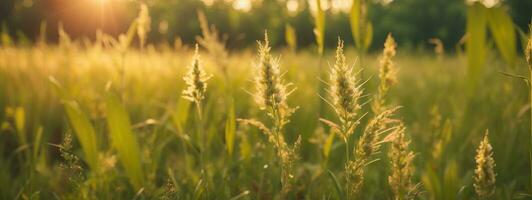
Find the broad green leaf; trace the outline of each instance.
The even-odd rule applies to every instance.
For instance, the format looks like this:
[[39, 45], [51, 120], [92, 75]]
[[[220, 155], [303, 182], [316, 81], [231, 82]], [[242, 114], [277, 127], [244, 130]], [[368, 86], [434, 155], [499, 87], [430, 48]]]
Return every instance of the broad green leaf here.
[[315, 27], [314, 30], [313, 29], [316, 38], [316, 42], [318, 47], [318, 51], [321, 56], [323, 53], [324, 46], [325, 26], [325, 13], [321, 6], [321, 0], [316, 0], [316, 5], [317, 9], [313, 16], [314, 16]]
[[504, 7], [496, 7], [488, 9], [488, 24], [494, 39], [497, 47], [505, 62], [509, 65], [513, 67], [515, 63], [517, 54], [516, 49], [516, 34], [513, 23], [511, 18], [505, 10]]
[[93, 171], [98, 172], [99, 167], [98, 158], [98, 148], [96, 134], [95, 130], [87, 116], [83, 113], [76, 102], [72, 101], [65, 101], [64, 104], [67, 115], [70, 123], [80, 143], [89, 166]]
[[139, 145], [137, 139], [131, 129], [131, 124], [127, 113], [117, 96], [113, 93], [109, 92], [106, 97], [107, 121], [112, 144], [113, 147], [117, 150], [120, 162], [121, 162], [130, 181], [136, 190], [140, 189], [143, 185], [144, 177], [141, 162]]
[[487, 52], [486, 37], [487, 22], [486, 18], [486, 9], [482, 4], [476, 3], [468, 7], [467, 16], [466, 30], [468, 34], [466, 44], [466, 48], [468, 59], [468, 75], [470, 90], [473, 90], [479, 80], [480, 77], [484, 70], [484, 66]]
[[361, 0], [353, 0], [353, 2], [351, 8], [349, 17], [351, 28], [352, 35], [353, 39], [354, 40], [357, 47], [360, 45], [361, 41], [361, 36], [360, 38], [361, 32], [360, 28], [361, 24], [361, 15], [360, 17], [361, 11]]
[[229, 155], [232, 155], [234, 147], [235, 134], [236, 130], [236, 121], [235, 116], [234, 105], [235, 104], [231, 103], [226, 121], [225, 128], [225, 138], [227, 151]]
[[295, 30], [291, 25], [287, 23], [285, 27], [285, 38], [286, 42], [289, 46], [292, 51], [295, 51], [297, 47], [297, 35]]
[[87, 162], [89, 166], [93, 171], [98, 172], [100, 166], [99, 163], [99, 152], [95, 130], [88, 117], [82, 111], [79, 106], [75, 101], [69, 100], [65, 91], [61, 84], [54, 78], [50, 76], [49, 80], [59, 97], [64, 103], [64, 106], [70, 123], [75, 132], [76, 137], [79, 141], [81, 145]]
[[367, 17], [367, 4], [366, 0], [353, 0], [349, 16], [350, 23], [352, 36], [356, 46], [360, 51], [366, 52], [371, 44], [373, 37], [373, 27], [371, 23]]

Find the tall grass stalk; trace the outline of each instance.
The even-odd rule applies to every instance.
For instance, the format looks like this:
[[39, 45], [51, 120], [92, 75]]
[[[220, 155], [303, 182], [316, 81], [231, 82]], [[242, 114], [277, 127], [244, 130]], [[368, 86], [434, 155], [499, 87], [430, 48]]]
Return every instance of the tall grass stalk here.
[[144, 3], [140, 3], [140, 9], [139, 14], [136, 20], [138, 25], [137, 28], [137, 34], [139, 38], [141, 51], [142, 50], [143, 50], [145, 46], [149, 31], [150, 31], [151, 21], [149, 14], [148, 6]]
[[241, 123], [249, 124], [257, 127], [266, 134], [270, 143], [274, 148], [276, 152], [278, 161], [281, 166], [281, 181], [282, 187], [281, 196], [284, 198], [291, 189], [291, 181], [295, 178], [293, 170], [294, 165], [298, 158], [297, 152], [301, 143], [301, 137], [298, 137], [297, 141], [290, 147], [287, 143], [283, 134], [285, 125], [290, 122], [289, 117], [294, 113], [297, 108], [292, 108], [287, 104], [286, 99], [295, 89], [288, 89], [292, 83], [284, 83], [280, 70], [279, 59], [273, 57], [270, 53], [271, 48], [269, 42], [267, 33], [266, 31], [264, 42], [258, 42], [259, 59], [258, 68], [258, 73], [255, 79], [256, 92], [253, 96], [257, 104], [261, 110], [265, 111], [272, 121], [272, 126], [269, 128], [259, 121], [252, 119], [238, 119]]
[[194, 103], [196, 110], [198, 120], [196, 124], [197, 133], [196, 138], [201, 140], [199, 144], [201, 147], [200, 164], [203, 170], [202, 175], [204, 177], [203, 181], [205, 182], [205, 188], [208, 188], [209, 181], [207, 180], [208, 172], [206, 166], [206, 162], [208, 155], [209, 149], [207, 144], [208, 142], [207, 134], [204, 129], [204, 120], [203, 115], [202, 102], [205, 98], [205, 94], [207, 90], [207, 81], [213, 76], [207, 74], [204, 70], [201, 61], [199, 53], [199, 48], [198, 44], [196, 44], [192, 62], [189, 67], [187, 74], [183, 78], [187, 87], [187, 88], [182, 91], [182, 98], [190, 101]]
[[[323, 122], [330, 126], [342, 139], [345, 145], [345, 149], [346, 163], [350, 163], [350, 156], [349, 139], [355, 129], [360, 123], [360, 118], [359, 114], [361, 107], [359, 100], [362, 94], [361, 85], [357, 85], [356, 75], [353, 71], [353, 66], [346, 64], [346, 58], [343, 51], [344, 43], [339, 37], [336, 53], [336, 62], [331, 68], [330, 72], [329, 89], [327, 90], [329, 97], [329, 101], [326, 98], [320, 97], [333, 108], [339, 120], [339, 124], [325, 119], [319, 119]], [[350, 189], [350, 179], [347, 177], [346, 190], [346, 198], [349, 199]], [[349, 174], [348, 166], [345, 171]]]

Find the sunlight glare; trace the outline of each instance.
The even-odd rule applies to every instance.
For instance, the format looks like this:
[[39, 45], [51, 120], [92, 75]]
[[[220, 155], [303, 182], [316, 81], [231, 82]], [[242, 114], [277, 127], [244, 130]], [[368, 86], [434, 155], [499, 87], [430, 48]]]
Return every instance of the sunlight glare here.
[[292, 15], [296, 14], [299, 8], [299, 2], [296, 0], [288, 0], [286, 4], [288, 12]]
[[94, 0], [95, 2], [101, 5], [103, 5], [107, 3], [108, 3], [109, 0]]
[[235, 0], [233, 3], [233, 8], [236, 10], [247, 12], [251, 10], [252, 7], [251, 2], [250, 0]]

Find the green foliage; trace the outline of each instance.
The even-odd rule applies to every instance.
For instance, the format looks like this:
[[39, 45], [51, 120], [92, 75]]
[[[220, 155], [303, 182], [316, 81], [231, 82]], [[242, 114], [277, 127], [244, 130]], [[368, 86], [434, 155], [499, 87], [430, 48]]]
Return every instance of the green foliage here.
[[119, 158], [130, 182], [137, 191], [145, 185], [144, 180], [144, 173], [142, 167], [140, 156], [141, 156], [138, 142], [136, 136], [133, 134], [131, 124], [127, 113], [117, 96], [111, 92], [106, 93], [107, 123], [112, 144], [118, 153]]
[[190, 105], [191, 105], [191, 102], [182, 98], [177, 99], [177, 104], [175, 110], [172, 115], [172, 119], [173, 123], [177, 130], [176, 133], [180, 135], [184, 134], [184, 127], [188, 118]]
[[99, 154], [95, 130], [87, 117], [81, 110], [76, 102], [72, 101], [65, 101], [64, 103], [66, 112], [69, 120], [74, 130], [75, 130], [76, 136], [79, 140], [83, 149], [84, 155], [86, 156], [86, 160], [92, 170], [97, 173], [100, 166], [98, 162], [98, 156]]
[[89, 119], [82, 111], [78, 103], [72, 100], [69, 100], [66, 94], [65, 88], [56, 80], [52, 77], [49, 77], [49, 81], [53, 86], [63, 102], [69, 121], [76, 134], [76, 136], [80, 142], [87, 162], [92, 170], [97, 173], [99, 173], [100, 164], [99, 163], [99, 153], [96, 135], [96, 132], [91, 123]]
[[366, 52], [371, 44], [373, 37], [373, 25], [369, 20], [367, 12], [368, 12], [368, 6], [366, 0], [353, 0], [353, 2], [350, 13], [350, 18], [351, 31], [353, 39], [357, 48], [358, 49], [363, 52]]
[[496, 7], [488, 9], [488, 22], [489, 28], [491, 32], [496, 45], [502, 57], [507, 64], [512, 67], [515, 65], [517, 52], [516, 53], [517, 48], [516, 45], [517, 41], [516, 38], [516, 34], [512, 20], [508, 13], [506, 11], [504, 7]]
[[292, 51], [295, 51], [297, 48], [297, 37], [296, 30], [291, 25], [287, 23], [285, 27], [285, 38], [286, 42]]
[[236, 129], [236, 119], [235, 114], [234, 103], [231, 103], [229, 109], [228, 114], [225, 125], [225, 139], [227, 151], [229, 155], [232, 155], [234, 150], [235, 135]]
[[486, 17], [487, 10], [484, 6], [479, 3], [475, 3], [474, 5], [468, 7], [467, 21], [466, 28], [467, 37], [466, 42], [466, 48], [468, 60], [468, 72], [469, 86], [471, 90], [478, 82], [481, 76], [484, 71], [484, 67], [487, 53], [487, 46], [486, 42], [487, 34], [487, 15]]
[[313, 31], [315, 36], [316, 43], [318, 47], [318, 52], [321, 56], [323, 54], [325, 34], [325, 13], [322, 7], [322, 5], [321, 0], [315, 0], [316, 6], [316, 10], [314, 14], [313, 12], [314, 22], [314, 26], [315, 26]]

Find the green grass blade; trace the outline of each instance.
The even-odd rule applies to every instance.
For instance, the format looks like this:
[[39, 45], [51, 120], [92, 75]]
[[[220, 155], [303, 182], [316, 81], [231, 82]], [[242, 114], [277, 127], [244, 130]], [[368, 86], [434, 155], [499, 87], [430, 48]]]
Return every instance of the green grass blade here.
[[479, 3], [475, 3], [475, 4], [468, 7], [466, 29], [468, 36], [466, 43], [466, 48], [468, 60], [468, 72], [469, 88], [472, 92], [479, 79], [484, 70], [484, 66], [486, 58], [487, 49], [486, 39], [487, 35], [486, 24], [486, 8]]
[[229, 155], [232, 155], [234, 147], [235, 136], [236, 128], [236, 121], [235, 116], [234, 105], [232, 102], [229, 109], [229, 111], [225, 126], [225, 134], [226, 148]]
[[335, 191], [336, 191], [338, 196], [341, 197], [338, 199], [344, 199], [345, 195], [344, 197], [339, 181], [338, 183], [338, 180], [332, 171], [328, 170], [327, 171], [330, 178], [333, 182], [335, 187]]
[[127, 113], [123, 106], [120, 102], [118, 97], [114, 93], [109, 92], [106, 97], [107, 121], [112, 144], [115, 149], [117, 150], [119, 158], [131, 183], [135, 187], [136, 191], [142, 187], [144, 178], [140, 156], [140, 148], [137, 140], [131, 129], [131, 124]]
[[64, 104], [67, 115], [70, 123], [75, 132], [76, 136], [78, 139], [84, 152], [85, 158], [89, 166], [93, 171], [98, 172], [99, 165], [98, 162], [98, 148], [96, 136], [96, 132], [87, 116], [83, 113], [76, 102], [72, 101], [66, 101]]
[[36, 160], [37, 160], [39, 153], [40, 153], [41, 143], [43, 132], [43, 127], [41, 126], [39, 126], [36, 133], [34, 137], [33, 144], [33, 159]]
[[323, 153], [325, 158], [328, 158], [330, 153], [331, 148], [334, 141], [335, 136], [335, 132], [331, 130], [324, 144], [323, 149]]
[[23, 107], [16, 107], [14, 110], [14, 120], [16, 131], [20, 144], [21, 145], [26, 145], [27, 143], [26, 133], [25, 129], [26, 123], [26, 116], [25, 111]]
[[505, 62], [509, 65], [513, 67], [515, 63], [517, 55], [516, 48], [517, 39], [516, 38], [516, 32], [511, 18], [508, 14], [503, 7], [495, 7], [488, 10], [488, 24], [494, 39], [496, 45]]
[[172, 120], [177, 130], [178, 134], [184, 134], [184, 127], [188, 118], [189, 110], [191, 104], [190, 101], [186, 100], [180, 97], [177, 103], [176, 109], [172, 116]]
[[291, 25], [287, 23], [285, 27], [285, 38], [286, 42], [292, 51], [295, 51], [297, 47], [297, 36], [295, 28], [291, 26]]
[[89, 119], [81, 110], [79, 106], [75, 101], [71, 101], [67, 100], [68, 96], [63, 87], [55, 78], [50, 76], [49, 80], [60, 99], [64, 102], [64, 106], [70, 123], [75, 132], [77, 138], [81, 144], [86, 161], [91, 169], [96, 172], [98, 172], [99, 166], [99, 158], [98, 160], [99, 153], [95, 129], [94, 128]]
[[325, 13], [322, 7], [321, 6], [321, 0], [316, 0], [316, 8], [317, 6], [316, 13], [312, 16], [314, 16], [314, 20], [315, 24], [314, 33], [316, 38], [316, 42], [318, 47], [318, 51], [321, 56], [323, 54], [324, 46], [325, 26]]
[[360, 14], [361, 4], [361, 0], [353, 0], [353, 1], [349, 15], [349, 19], [350, 23], [352, 36], [356, 46], [358, 47], [361, 43], [362, 40], [361, 39], [360, 34], [361, 36], [360, 25]]

